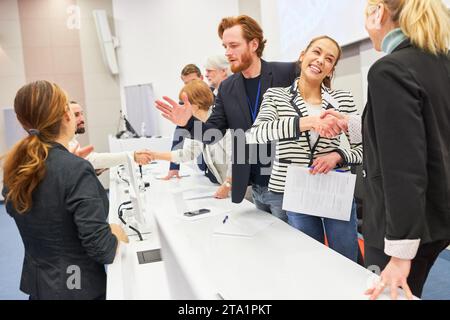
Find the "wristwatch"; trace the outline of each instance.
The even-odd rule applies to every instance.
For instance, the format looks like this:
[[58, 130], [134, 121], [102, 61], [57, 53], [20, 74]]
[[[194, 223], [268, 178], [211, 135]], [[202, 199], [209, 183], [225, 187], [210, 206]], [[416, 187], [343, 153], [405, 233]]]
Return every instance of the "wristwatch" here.
[[230, 182], [226, 181], [224, 184], [224, 186], [228, 187], [226, 188], [231, 188], [231, 186], [232, 186]]

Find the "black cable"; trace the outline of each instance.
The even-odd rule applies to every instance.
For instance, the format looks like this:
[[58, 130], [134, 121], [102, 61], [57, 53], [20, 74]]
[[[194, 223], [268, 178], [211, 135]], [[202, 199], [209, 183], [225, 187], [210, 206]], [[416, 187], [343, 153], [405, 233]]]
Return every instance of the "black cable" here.
[[138, 236], [140, 241], [143, 241], [143, 238], [139, 230], [127, 224], [125, 220], [123, 218], [123, 211], [126, 210], [130, 210], [134, 208], [123, 208], [122, 210], [122, 206], [126, 205], [131, 204], [131, 201], [126, 201], [122, 203], [121, 203], [118, 208], [118, 216], [121, 221], [124, 225], [128, 225], [128, 227], [132, 230], [137, 233]]
[[118, 208], [118, 216], [122, 223], [126, 225], [127, 224], [122, 217], [123, 216], [123, 212], [122, 208], [121, 210], [122, 206], [126, 205], [131, 204], [131, 201], [128, 201], [121, 203]]
[[128, 186], [130, 186], [130, 182], [121, 176], [119, 168], [117, 170], [117, 174], [120, 179], [128, 184]]
[[136, 232], [138, 236], [140, 241], [143, 241], [143, 238], [139, 230], [138, 230], [130, 225], [128, 227], [132, 230]]
[[122, 203], [121, 203], [118, 208], [118, 214], [120, 217], [120, 214], [122, 206], [126, 205], [131, 204], [131, 201], [126, 201]]

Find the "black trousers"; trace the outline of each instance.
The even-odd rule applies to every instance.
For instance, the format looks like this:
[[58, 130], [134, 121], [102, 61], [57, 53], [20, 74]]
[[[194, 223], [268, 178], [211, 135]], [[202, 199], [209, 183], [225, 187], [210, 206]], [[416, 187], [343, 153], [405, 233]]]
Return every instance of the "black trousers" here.
[[[420, 298], [421, 296], [424, 285], [432, 266], [441, 252], [450, 245], [450, 240], [443, 240], [420, 245], [416, 257], [412, 260], [410, 273], [407, 282], [413, 294]], [[365, 255], [364, 259], [366, 267], [373, 266], [378, 266], [381, 271], [385, 268], [391, 258], [385, 254], [383, 250], [365, 245]]]

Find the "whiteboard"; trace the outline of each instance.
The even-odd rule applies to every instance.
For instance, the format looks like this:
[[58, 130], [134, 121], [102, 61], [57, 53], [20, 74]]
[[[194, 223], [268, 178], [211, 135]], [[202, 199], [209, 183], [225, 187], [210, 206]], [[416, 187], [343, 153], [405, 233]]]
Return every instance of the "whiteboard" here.
[[154, 107], [155, 103], [154, 93], [152, 84], [138, 84], [140, 85], [125, 86], [126, 114], [129, 121], [134, 129], [139, 135], [148, 137], [156, 135], [158, 131], [157, 120], [157, 109]]

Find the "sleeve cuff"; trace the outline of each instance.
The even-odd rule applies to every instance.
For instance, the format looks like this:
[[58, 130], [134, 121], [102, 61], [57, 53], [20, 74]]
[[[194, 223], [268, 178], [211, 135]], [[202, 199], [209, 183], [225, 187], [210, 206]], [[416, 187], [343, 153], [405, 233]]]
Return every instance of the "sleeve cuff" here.
[[301, 137], [302, 133], [300, 130], [300, 117], [296, 116], [293, 121], [294, 121], [294, 134], [296, 139], [299, 139]]
[[406, 240], [389, 240], [385, 238], [385, 245], [384, 250], [385, 254], [389, 256], [407, 260], [412, 260], [416, 256], [420, 243], [420, 239]]
[[349, 115], [348, 126], [348, 131], [350, 139], [351, 144], [357, 144], [362, 143], [362, 123], [361, 116], [357, 115]]
[[348, 163], [346, 152], [342, 149], [338, 148], [338, 149], [333, 150], [338, 153], [341, 157], [342, 158], [342, 162], [338, 164], [338, 166], [343, 167], [343, 166], [347, 166], [349, 165], [349, 161]]
[[179, 165], [181, 161], [181, 157], [182, 153], [183, 150], [174, 150], [172, 151], [171, 152], [172, 160], [171, 164], [174, 163], [176, 168], [173, 170], [179, 170]]

